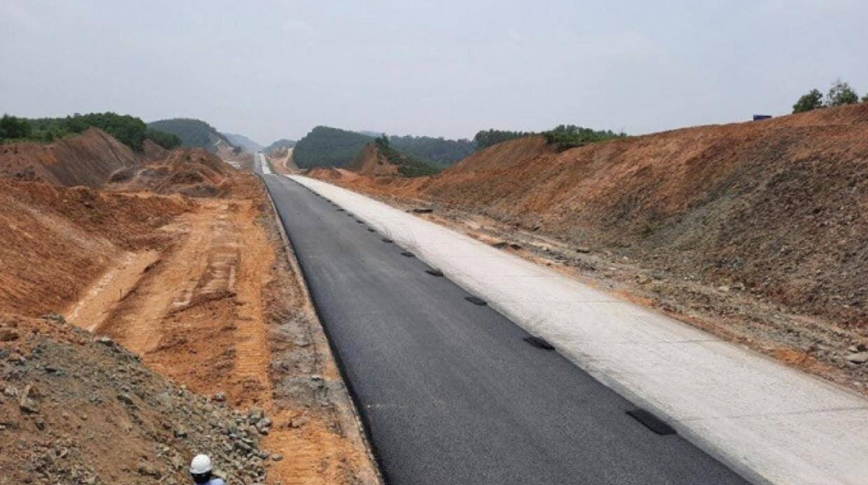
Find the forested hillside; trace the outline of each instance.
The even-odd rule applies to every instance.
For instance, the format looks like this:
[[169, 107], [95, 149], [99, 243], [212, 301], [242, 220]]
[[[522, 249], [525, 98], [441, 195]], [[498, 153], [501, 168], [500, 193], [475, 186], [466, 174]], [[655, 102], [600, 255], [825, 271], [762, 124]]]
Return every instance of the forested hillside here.
[[245, 151], [250, 153], [254, 153], [263, 149], [262, 145], [252, 140], [246, 136], [238, 134], [226, 133], [222, 133], [229, 141], [232, 145], [236, 147], [241, 147]]
[[110, 112], [105, 113], [77, 114], [63, 118], [51, 118], [29, 119], [5, 115], [0, 120], [0, 143], [9, 140], [27, 140], [47, 143], [70, 135], [82, 133], [92, 127], [101, 129], [129, 147], [136, 151], [143, 151], [144, 140], [148, 139], [168, 150], [181, 145], [181, 139], [171, 134], [158, 129], [150, 128], [139, 118], [127, 115], [120, 115]]
[[301, 168], [308, 168], [318, 166], [324, 166], [343, 167], [349, 164], [366, 144], [372, 142], [374, 138], [355, 132], [322, 126], [318, 126], [296, 143], [293, 155], [294, 161]]
[[285, 139], [281, 139], [272, 143], [262, 150], [266, 153], [270, 153], [277, 149], [286, 148], [294, 148], [297, 142], [293, 140]]
[[205, 148], [212, 152], [216, 151], [219, 140], [225, 142], [227, 145], [234, 146], [224, 135], [207, 123], [201, 120], [180, 118], [175, 118], [148, 123], [148, 127], [173, 134], [179, 137], [184, 147], [198, 147]]
[[442, 167], [449, 166], [471, 155], [475, 150], [475, 143], [467, 139], [454, 140], [424, 136], [408, 136], [389, 136], [389, 142], [392, 148], [424, 162], [428, 162]]

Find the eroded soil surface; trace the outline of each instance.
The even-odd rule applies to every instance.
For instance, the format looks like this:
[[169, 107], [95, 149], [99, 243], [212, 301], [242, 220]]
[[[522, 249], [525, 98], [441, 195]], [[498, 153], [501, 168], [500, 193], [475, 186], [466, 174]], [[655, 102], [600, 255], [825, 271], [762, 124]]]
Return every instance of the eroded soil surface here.
[[[224, 394], [227, 402], [240, 409], [259, 406], [274, 423], [262, 443], [281, 457], [270, 464], [269, 479], [283, 483], [372, 483], [376, 479], [349, 400], [303, 288], [282, 247], [282, 241], [264, 195], [258, 187], [250, 190], [252, 198], [202, 199], [195, 209], [162, 228], [174, 243], [153, 262], [149, 252], [130, 259], [150, 261], [134, 286], [124, 281], [124, 270], [108, 285], [102, 280], [90, 294], [121, 294], [120, 298], [91, 297], [88, 301], [100, 310], [77, 304], [73, 313], [103, 316], [96, 325], [87, 320], [73, 321], [114, 339], [142, 357], [145, 365], [202, 395]], [[140, 266], [123, 261], [120, 267]]]
[[[185, 468], [193, 453], [211, 453], [227, 477], [247, 483], [352, 484], [380, 483], [353, 408], [291, 254], [287, 251], [264, 188], [257, 178], [220, 166], [220, 180], [203, 180], [215, 190], [187, 190], [195, 181], [170, 168], [155, 179], [168, 195], [156, 195], [152, 187], [103, 190], [65, 187], [41, 183], [0, 181], [0, 220], [6, 229], [0, 235], [0, 463], [0, 483], [182, 483], [187, 480]], [[183, 161], [191, 152], [172, 152]], [[28, 398], [40, 408], [31, 413]], [[67, 379], [55, 380], [58, 368]]]
[[388, 195], [380, 189], [370, 191], [365, 184], [345, 183], [362, 179], [340, 170], [345, 176], [328, 180], [353, 189], [429, 220], [446, 226], [515, 255], [546, 266], [598, 288], [615, 293], [626, 299], [655, 308], [673, 317], [733, 342], [738, 343], [789, 365], [817, 375], [864, 394], [868, 396], [868, 366], [849, 361], [848, 357], [865, 351], [868, 338], [864, 328], [843, 327], [821, 317], [805, 315], [785, 305], [761, 298], [740, 285], [709, 284], [697, 275], [676, 271], [665, 271], [611, 249], [580, 246], [547, 234], [543, 230], [523, 229], [497, 219], [438, 202], [429, 198], [419, 199], [402, 195]]

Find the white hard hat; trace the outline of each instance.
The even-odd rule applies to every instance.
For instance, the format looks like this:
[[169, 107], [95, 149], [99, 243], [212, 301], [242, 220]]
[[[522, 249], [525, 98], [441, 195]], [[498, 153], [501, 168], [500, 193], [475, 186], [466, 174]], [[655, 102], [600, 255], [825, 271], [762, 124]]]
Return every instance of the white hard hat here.
[[211, 472], [212, 468], [211, 461], [208, 456], [203, 454], [199, 454], [193, 458], [190, 467], [190, 473], [194, 475], [199, 475]]

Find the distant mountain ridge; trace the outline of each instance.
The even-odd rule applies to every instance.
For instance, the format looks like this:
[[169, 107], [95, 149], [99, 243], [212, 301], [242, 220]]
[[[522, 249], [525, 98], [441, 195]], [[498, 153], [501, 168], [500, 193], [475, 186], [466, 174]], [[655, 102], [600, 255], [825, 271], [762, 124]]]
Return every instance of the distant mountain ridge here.
[[[302, 168], [321, 166], [344, 167], [353, 161], [365, 145], [372, 142], [384, 133], [369, 131], [352, 131], [323, 126], [317, 126], [297, 143], [294, 154], [295, 162]], [[441, 168], [450, 166], [474, 153], [477, 144], [467, 139], [453, 140], [423, 136], [387, 136], [391, 148], [423, 164], [436, 166]]]
[[286, 148], [291, 148], [295, 147], [297, 142], [293, 140], [285, 139], [280, 139], [275, 141], [262, 150], [266, 153], [271, 153], [277, 149]]
[[229, 141], [232, 145], [236, 147], [241, 147], [245, 151], [250, 153], [254, 153], [263, 149], [263, 146], [247, 137], [243, 135], [238, 134], [226, 133], [222, 133]]
[[207, 123], [201, 120], [184, 118], [176, 118], [156, 121], [148, 123], [148, 127], [161, 131], [171, 133], [179, 137], [182, 142], [182, 146], [190, 148], [197, 147], [204, 148], [212, 153], [216, 153], [222, 142], [231, 147], [235, 146], [226, 136]]

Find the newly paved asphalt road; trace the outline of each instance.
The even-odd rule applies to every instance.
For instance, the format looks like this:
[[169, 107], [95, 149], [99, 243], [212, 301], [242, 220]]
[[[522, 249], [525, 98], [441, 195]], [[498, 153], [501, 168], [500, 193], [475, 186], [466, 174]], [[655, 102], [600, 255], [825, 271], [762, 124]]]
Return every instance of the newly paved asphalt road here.
[[383, 241], [384, 235], [369, 231], [365, 224], [284, 176], [266, 175], [265, 180], [295, 250], [317, 308], [363, 418], [388, 484], [734, 484], [746, 481], [677, 435], [658, 435], [625, 413], [636, 407], [601, 384], [554, 351], [542, 350], [522, 340], [530, 335], [492, 309], [465, 301], [469, 294], [445, 278], [428, 275], [426, 264], [401, 254], [404, 249]]

